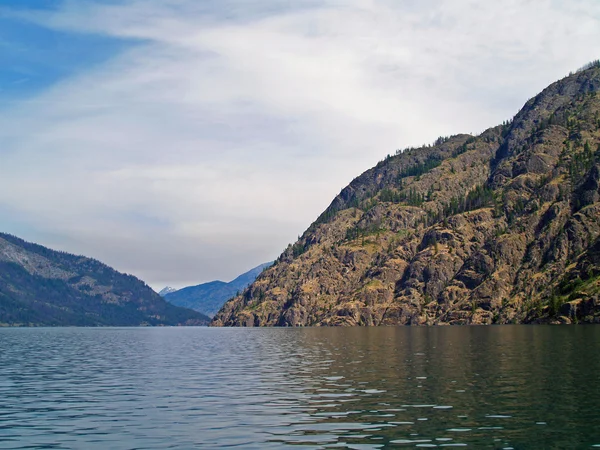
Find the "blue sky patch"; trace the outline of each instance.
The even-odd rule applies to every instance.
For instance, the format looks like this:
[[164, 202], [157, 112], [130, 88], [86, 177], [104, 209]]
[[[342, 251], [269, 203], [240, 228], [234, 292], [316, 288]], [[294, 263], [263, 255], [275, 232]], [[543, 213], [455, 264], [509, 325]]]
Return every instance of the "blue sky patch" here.
[[[135, 41], [125, 40], [93, 34], [84, 34], [46, 28], [37, 24], [14, 18], [4, 17], [0, 14], [0, 103], [4, 104], [27, 99], [46, 89], [61, 80], [87, 70], [109, 59], [130, 46], [135, 45]], [[36, 3], [36, 10], [41, 6], [49, 7], [52, 2], [40, 1], [20, 1], [19, 10], [23, 10], [22, 5]], [[5, 7], [7, 2], [1, 2], [0, 7]]]

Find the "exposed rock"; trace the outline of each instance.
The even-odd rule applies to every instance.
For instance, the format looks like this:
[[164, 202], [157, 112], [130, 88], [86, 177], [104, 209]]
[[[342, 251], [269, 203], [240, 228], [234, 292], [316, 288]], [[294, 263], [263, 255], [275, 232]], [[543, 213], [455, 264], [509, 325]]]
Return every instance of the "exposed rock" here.
[[435, 145], [405, 151], [387, 158], [349, 183], [294, 245], [287, 248], [273, 266], [264, 272], [245, 292], [225, 304], [212, 323], [217, 326], [272, 326], [481, 324], [534, 322], [569, 323], [600, 322], [600, 116], [600, 67], [596, 65], [557, 82], [526, 103], [511, 122], [490, 129], [478, 136], [460, 135], [438, 140]]

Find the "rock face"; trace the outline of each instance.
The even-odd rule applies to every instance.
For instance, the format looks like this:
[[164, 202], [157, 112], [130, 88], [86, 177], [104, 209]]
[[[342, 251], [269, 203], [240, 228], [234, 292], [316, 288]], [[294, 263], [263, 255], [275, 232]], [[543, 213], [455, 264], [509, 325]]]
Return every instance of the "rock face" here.
[[151, 325], [204, 325], [211, 321], [208, 317], [194, 311], [174, 306], [166, 302], [147, 285], [133, 276], [120, 273], [96, 260], [53, 250], [26, 242], [16, 237], [0, 233], [0, 325], [27, 326], [128, 326]]
[[262, 264], [239, 276], [230, 282], [216, 281], [209, 282], [194, 286], [186, 287], [163, 296], [167, 301], [175, 305], [192, 309], [208, 316], [213, 317], [221, 308], [226, 301], [236, 295], [251, 284], [256, 278], [265, 268], [269, 267], [274, 263], [271, 262]]
[[478, 324], [546, 322], [600, 322], [600, 63], [595, 63], [553, 84], [527, 103], [511, 122], [489, 129], [478, 136], [461, 135], [438, 139], [433, 146], [405, 150], [384, 160], [349, 183], [294, 245], [289, 246], [271, 268], [262, 273], [254, 283], [240, 295], [226, 303], [211, 324], [215, 326], [273, 326]]

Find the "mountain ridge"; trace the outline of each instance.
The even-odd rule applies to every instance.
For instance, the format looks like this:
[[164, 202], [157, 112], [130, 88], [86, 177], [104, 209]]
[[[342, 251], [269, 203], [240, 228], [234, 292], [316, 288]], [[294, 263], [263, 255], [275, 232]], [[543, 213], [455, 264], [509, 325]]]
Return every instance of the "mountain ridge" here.
[[206, 325], [210, 319], [197, 312], [176, 307], [167, 303], [146, 284], [132, 275], [123, 274], [94, 259], [50, 249], [8, 234], [0, 233], [0, 325], [25, 326], [126, 326], [153, 325]]
[[600, 62], [594, 61], [579, 71], [554, 83], [526, 103], [513, 119], [474, 136], [464, 134], [440, 138], [432, 145], [409, 149], [390, 156], [354, 179], [292, 246], [241, 295], [227, 302], [213, 320], [213, 326], [264, 326], [488, 324], [492, 323], [571, 322], [600, 322], [600, 266], [598, 262], [600, 202]]
[[267, 262], [259, 265], [240, 275], [231, 281], [227, 282], [217, 280], [183, 288], [167, 294], [163, 297], [171, 303], [175, 305], [192, 309], [202, 313], [210, 317], [214, 316], [228, 299], [234, 296], [253, 282], [260, 273], [266, 268], [270, 266], [273, 262]]

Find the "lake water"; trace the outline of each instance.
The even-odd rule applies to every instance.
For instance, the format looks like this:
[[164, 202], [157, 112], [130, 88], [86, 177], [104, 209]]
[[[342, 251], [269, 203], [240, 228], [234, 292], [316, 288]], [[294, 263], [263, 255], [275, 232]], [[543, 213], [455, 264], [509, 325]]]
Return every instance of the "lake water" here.
[[496, 327], [248, 329], [172, 328], [112, 328], [0, 329], [0, 448], [106, 449], [279, 448], [284, 447], [377, 449], [381, 448], [450, 447], [536, 449], [600, 448], [600, 326], [500, 326]]

